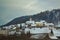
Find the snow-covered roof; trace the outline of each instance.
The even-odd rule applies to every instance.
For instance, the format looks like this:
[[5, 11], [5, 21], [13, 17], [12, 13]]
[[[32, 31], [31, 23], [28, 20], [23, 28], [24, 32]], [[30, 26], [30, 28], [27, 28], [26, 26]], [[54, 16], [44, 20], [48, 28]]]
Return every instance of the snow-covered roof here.
[[39, 21], [42, 23], [45, 22], [46, 24], [46, 21], [44, 20]]
[[8, 33], [10, 34], [8, 35], [14, 35], [16, 31], [12, 31]]
[[54, 29], [53, 31], [54, 35], [60, 37], [60, 30], [58, 30]]
[[60, 27], [60, 24], [59, 24], [57, 25], [56, 26], [56, 27]]
[[20, 24], [16, 24], [18, 25], [19, 28], [20, 26]]
[[10, 28], [6, 26], [2, 28], [8, 29]]
[[49, 33], [50, 32], [49, 28], [34, 28], [28, 29], [30, 28], [25, 28], [25, 32], [30, 31], [31, 34], [35, 34], [44, 33]]
[[25, 32], [24, 30], [25, 34], [31, 30], [29, 28], [25, 28]]
[[48, 28], [32, 28], [30, 31], [31, 34], [35, 34], [44, 33], [49, 33], [50, 32]]
[[23, 26], [25, 26], [25, 23], [20, 24]]
[[39, 39], [43, 39], [46, 35], [44, 34], [35, 34], [37, 35], [33, 35], [29, 38]]
[[15, 29], [16, 29], [16, 27], [12, 28]]
[[54, 36], [49, 36], [51, 40], [52, 39], [59, 39], [57, 37], [53, 35]]
[[40, 22], [36, 22], [34, 23], [44, 24], [42, 23], [47, 24], [47, 22], [45, 21], [41, 21]]
[[46, 23], [45, 25], [49, 26], [50, 25], [55, 25], [52, 23]]
[[40, 24], [41, 23], [42, 25], [42, 22], [36, 22], [34, 23], [39, 23]]
[[34, 24], [34, 21], [26, 21], [26, 24], [32, 24], [30, 23]]
[[20, 35], [21, 33], [22, 32], [17, 32], [15, 33]]
[[36, 24], [31, 24], [31, 26], [36, 26]]

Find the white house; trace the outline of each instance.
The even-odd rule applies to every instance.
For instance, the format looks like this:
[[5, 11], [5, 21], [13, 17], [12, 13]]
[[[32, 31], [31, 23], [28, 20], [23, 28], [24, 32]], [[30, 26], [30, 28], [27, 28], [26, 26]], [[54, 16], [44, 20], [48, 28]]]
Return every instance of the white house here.
[[60, 37], [60, 30], [53, 29], [53, 32], [55, 36]]
[[21, 23], [21, 28], [24, 29], [25, 29], [26, 26], [25, 23]]
[[34, 24], [36, 22], [32, 21], [26, 21], [26, 24]]
[[25, 23], [21, 23], [22, 28], [24, 25], [25, 27]]
[[2, 28], [4, 29], [9, 29], [9, 26], [5, 26], [5, 27]]
[[0, 34], [7, 35], [8, 35], [9, 31], [10, 30], [0, 30]]
[[31, 24], [31, 27], [36, 27], [36, 24]]
[[40, 23], [48, 23], [44, 20], [40, 20]]
[[42, 34], [46, 33], [50, 33], [50, 32], [49, 28], [34, 28], [28, 29], [30, 28], [25, 28], [25, 33], [31, 32], [29, 33], [34, 34], [41, 34], [44, 33]]
[[17, 32], [15, 31], [11, 31], [10, 30], [9, 35], [13, 35]]
[[50, 27], [54, 27], [54, 24], [52, 23], [46, 23], [45, 25], [49, 27], [50, 25]]
[[20, 24], [17, 24], [18, 27], [20, 27]]
[[30, 28], [30, 33], [33, 34], [37, 34], [46, 33], [50, 33], [50, 30], [47, 28], [32, 28], [31, 30]]

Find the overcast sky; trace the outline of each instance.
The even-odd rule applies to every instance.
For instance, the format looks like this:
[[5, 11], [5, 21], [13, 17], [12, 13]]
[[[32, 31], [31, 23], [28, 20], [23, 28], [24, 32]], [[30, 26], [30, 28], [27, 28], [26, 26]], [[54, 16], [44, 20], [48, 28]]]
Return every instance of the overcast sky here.
[[31, 15], [36, 14], [42, 11], [55, 9], [59, 9], [60, 7], [60, 0], [0, 0], [0, 25], [6, 24], [7, 23], [13, 19], [17, 17], [23, 16], [26, 15]]

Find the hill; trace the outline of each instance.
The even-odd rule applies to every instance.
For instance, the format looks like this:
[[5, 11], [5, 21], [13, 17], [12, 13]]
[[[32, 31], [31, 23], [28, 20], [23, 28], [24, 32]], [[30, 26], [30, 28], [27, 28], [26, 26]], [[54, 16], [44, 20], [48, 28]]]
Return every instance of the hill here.
[[50, 11], [47, 11], [49, 10], [42, 12], [32, 15], [28, 16], [24, 16], [16, 18], [4, 25], [1, 26], [6, 26], [14, 24], [17, 24], [24, 23], [29, 20], [30, 16], [33, 20], [37, 21], [44, 20], [48, 22], [53, 22], [51, 23], [58, 24], [56, 23], [60, 22], [60, 9], [54, 9]]

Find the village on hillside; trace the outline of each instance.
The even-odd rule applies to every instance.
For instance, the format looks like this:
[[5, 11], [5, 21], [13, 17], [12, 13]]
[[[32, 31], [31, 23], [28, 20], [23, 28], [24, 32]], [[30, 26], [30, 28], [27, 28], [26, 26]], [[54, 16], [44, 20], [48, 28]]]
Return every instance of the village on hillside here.
[[47, 34], [50, 40], [51, 39], [58, 39], [60, 36], [60, 27], [56, 27], [53, 23], [49, 23], [44, 20], [36, 21], [32, 20], [32, 18], [30, 18], [30, 20], [25, 22], [25, 23], [18, 24], [12, 25], [7, 26], [3, 27], [0, 28], [0, 35], [6, 35], [4, 36], [12, 35], [16, 35], [17, 36], [25, 34], [27, 35], [31, 34], [29, 37], [29, 38], [34, 39], [42, 39], [46, 37]]

